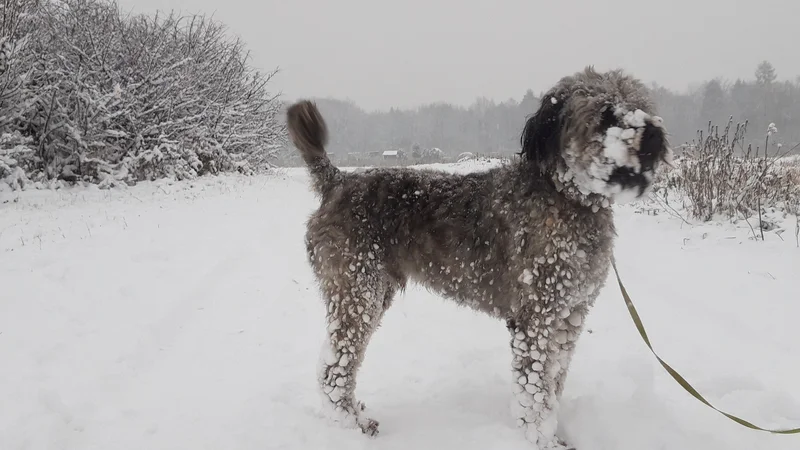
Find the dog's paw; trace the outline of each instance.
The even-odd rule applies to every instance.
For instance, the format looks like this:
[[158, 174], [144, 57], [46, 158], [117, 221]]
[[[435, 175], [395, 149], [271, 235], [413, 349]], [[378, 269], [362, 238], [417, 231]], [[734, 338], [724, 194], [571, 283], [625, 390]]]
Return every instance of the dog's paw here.
[[575, 447], [568, 444], [563, 440], [562, 439], [557, 437], [558, 438], [556, 438], [559, 445], [564, 446], [562, 447], [566, 450], [577, 450]]
[[575, 447], [568, 445], [565, 441], [560, 438], [556, 437], [555, 441], [548, 444], [543, 447], [542, 450], [576, 450]]
[[575, 450], [575, 448], [567, 445], [559, 441], [554, 441], [547, 444], [540, 446], [535, 447], [539, 450]]
[[359, 420], [359, 426], [364, 434], [370, 437], [376, 437], [379, 432], [378, 425], [379, 427], [379, 422], [373, 419], [365, 418]]
[[530, 442], [534, 444], [537, 450], [576, 450], [575, 447], [566, 444], [564, 440], [558, 437], [546, 437], [541, 434], [536, 426], [532, 424], [524, 424], [525, 432], [525, 438]]

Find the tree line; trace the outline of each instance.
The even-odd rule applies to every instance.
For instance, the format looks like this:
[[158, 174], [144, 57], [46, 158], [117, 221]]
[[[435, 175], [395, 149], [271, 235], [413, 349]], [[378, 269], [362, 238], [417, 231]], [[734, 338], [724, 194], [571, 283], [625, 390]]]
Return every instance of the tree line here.
[[[453, 156], [465, 152], [480, 154], [511, 154], [519, 150], [519, 135], [525, 121], [538, 107], [541, 97], [529, 89], [519, 100], [511, 99], [501, 102], [480, 98], [467, 107], [443, 103], [433, 103], [410, 109], [391, 108], [387, 111], [367, 112], [353, 102], [329, 98], [321, 98], [316, 100], [330, 127], [331, 139], [329, 150], [335, 154], [362, 153], [382, 150], [423, 148], [439, 148], [447, 155]], [[766, 60], [758, 65], [752, 78], [729, 81], [719, 78], [707, 81], [698, 87], [681, 92], [668, 89], [656, 83], [651, 83], [649, 87], [670, 134], [670, 142], [675, 147], [690, 143], [698, 137], [698, 131], [707, 132], [710, 122], [722, 130], [732, 117], [734, 126], [738, 123], [747, 123], [747, 138], [752, 140], [754, 148], [763, 143], [770, 124], [774, 124], [778, 131], [773, 137], [770, 151], [774, 152], [779, 145], [787, 151], [800, 141], [800, 77], [790, 81], [778, 81], [775, 68]]]
[[[228, 171], [248, 173], [271, 167], [279, 153], [290, 161], [298, 155], [289, 148], [284, 119], [285, 102], [270, 90], [274, 71], [262, 72], [251, 66], [246, 45], [228, 33], [224, 25], [201, 15], [158, 14], [124, 14], [113, 0], [0, 0], [0, 189], [82, 182], [111, 186], [167, 177], [182, 179]], [[500, 102], [481, 97], [467, 107], [436, 102], [409, 109], [367, 112], [351, 101], [317, 99], [331, 131], [330, 153], [341, 156], [400, 150], [421, 160], [451, 160], [465, 151], [476, 155], [507, 156], [519, 151], [519, 134], [527, 117], [537, 110], [541, 96], [528, 89], [521, 97]], [[760, 63], [751, 78], [732, 81], [713, 79], [683, 93], [654, 84], [650, 86], [675, 146], [694, 140], [698, 130], [706, 130], [710, 121], [723, 128], [729, 119], [748, 123], [746, 139], [760, 146], [770, 124], [778, 130], [770, 138], [770, 155], [780, 146], [791, 150], [800, 139], [800, 78], [779, 82], [776, 69], [767, 61]]]

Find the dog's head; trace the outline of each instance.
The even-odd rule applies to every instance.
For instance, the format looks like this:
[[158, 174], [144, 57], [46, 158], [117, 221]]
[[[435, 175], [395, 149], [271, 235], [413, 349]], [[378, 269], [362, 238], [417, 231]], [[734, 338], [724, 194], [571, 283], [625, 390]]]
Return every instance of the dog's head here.
[[523, 159], [532, 162], [563, 191], [585, 198], [592, 197], [624, 202], [640, 198], [648, 192], [652, 184], [655, 171], [661, 161], [670, 164], [671, 155], [661, 118], [654, 114], [654, 107], [644, 84], [618, 70], [598, 74], [592, 67], [562, 79], [542, 98], [540, 108], [527, 121], [521, 137]]

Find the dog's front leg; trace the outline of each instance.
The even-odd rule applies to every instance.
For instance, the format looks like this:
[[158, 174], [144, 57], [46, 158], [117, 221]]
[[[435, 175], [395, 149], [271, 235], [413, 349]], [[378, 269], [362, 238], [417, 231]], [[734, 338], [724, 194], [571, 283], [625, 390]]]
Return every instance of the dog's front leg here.
[[560, 369], [557, 374], [555, 379], [556, 383], [556, 395], [559, 400], [559, 402], [565, 386], [568, 371], [577, 342], [583, 330], [584, 321], [589, 308], [585, 305], [581, 305], [572, 309], [571, 311], [559, 312], [560, 320], [556, 321], [556, 342], [559, 346], [557, 353]]
[[513, 355], [512, 360], [512, 369], [515, 397], [512, 401], [512, 409], [518, 425], [524, 429], [526, 439], [535, 444], [538, 450], [553, 449], [568, 449], [556, 436], [557, 417], [559, 406], [559, 378], [564, 371], [561, 366], [561, 345], [556, 341], [555, 312], [550, 316], [536, 314], [536, 317], [516, 318], [506, 324], [512, 335], [511, 343]]

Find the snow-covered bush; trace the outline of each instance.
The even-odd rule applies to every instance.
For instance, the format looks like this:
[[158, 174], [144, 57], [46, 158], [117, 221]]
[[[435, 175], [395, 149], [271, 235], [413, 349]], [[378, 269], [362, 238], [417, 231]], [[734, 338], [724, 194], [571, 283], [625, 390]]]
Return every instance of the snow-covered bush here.
[[240, 40], [229, 38], [223, 25], [202, 16], [156, 15], [123, 16], [116, 3], [105, 0], [6, 0], [0, 6], [4, 18], [0, 32], [0, 173], [0, 179], [19, 187], [21, 183], [52, 179], [90, 182], [111, 185], [167, 177], [182, 179], [228, 171], [248, 172], [268, 167], [270, 159], [285, 140], [285, 126], [279, 117], [279, 99], [265, 88], [275, 72], [262, 74], [250, 67], [248, 54]]
[[[710, 125], [706, 133], [699, 132], [697, 140], [685, 147], [683, 152], [675, 161], [675, 169], [663, 171], [657, 180], [655, 190], [663, 196], [672, 191], [683, 193], [690, 202], [689, 210], [694, 218], [704, 221], [710, 220], [716, 216], [732, 218], [760, 216], [761, 211], [768, 207], [780, 207], [791, 213], [796, 213], [800, 200], [800, 179], [797, 165], [787, 164], [779, 144], [774, 145], [775, 149], [771, 154], [766, 150], [753, 149], [751, 145], [744, 146], [747, 123], [732, 128], [732, 118], [721, 133], [718, 127]], [[770, 139], [777, 131], [772, 124], [765, 135], [765, 149], [770, 149]]]

